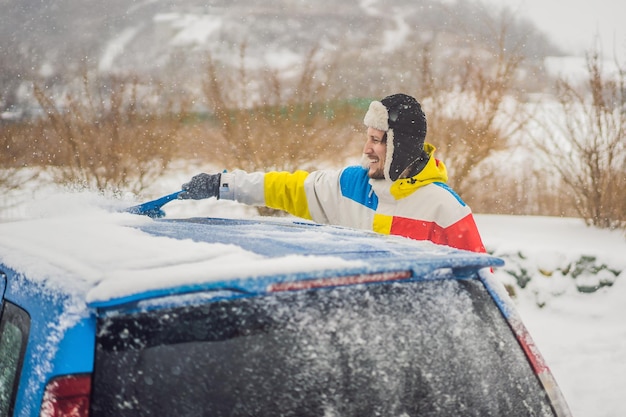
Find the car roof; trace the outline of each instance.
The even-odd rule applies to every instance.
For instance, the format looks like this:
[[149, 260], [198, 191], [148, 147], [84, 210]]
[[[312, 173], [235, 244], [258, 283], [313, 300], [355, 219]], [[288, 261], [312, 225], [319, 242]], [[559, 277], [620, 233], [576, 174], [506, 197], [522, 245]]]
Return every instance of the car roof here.
[[[153, 298], [204, 291], [233, 291], [252, 294], [265, 292], [270, 284], [278, 282], [289, 282], [328, 277], [379, 273], [388, 271], [409, 270], [420, 276], [445, 268], [461, 271], [471, 271], [504, 264], [502, 259], [425, 242], [341, 227], [320, 225], [286, 218], [227, 219], [221, 218], [193, 218], [189, 219], [163, 219], [138, 221], [130, 227], [142, 235], [138, 243], [121, 241], [130, 238], [125, 234], [118, 241], [96, 242], [100, 237], [87, 231], [72, 237], [77, 245], [94, 245], [88, 253], [111, 249], [112, 253], [94, 254], [92, 259], [63, 259], [63, 266], [77, 283], [65, 283], [60, 287], [85, 288], [83, 296], [91, 308], [110, 308]], [[59, 265], [58, 255], [48, 263]], [[93, 277], [80, 282], [83, 277], [92, 273]], [[64, 257], [71, 258], [71, 254], [63, 253]], [[116, 251], [109, 247], [119, 245]]]
[[480, 254], [477, 258], [473, 252], [460, 251], [446, 246], [437, 245], [424, 241], [420, 242], [396, 236], [383, 235], [378, 233], [344, 227], [323, 225], [302, 221], [295, 221], [290, 218], [273, 220], [264, 218], [250, 219], [197, 218], [159, 220], [141, 225], [140, 229], [151, 234], [210, 243], [234, 244], [257, 254], [269, 257], [281, 257], [291, 255], [332, 255], [347, 259], [368, 261], [374, 258], [395, 258], [410, 257], [427, 258], [454, 255], [467, 260], [479, 259], [485, 262], [490, 262]]
[[[457, 271], [473, 271], [483, 268], [503, 265], [503, 260], [488, 255], [459, 250], [425, 241], [417, 241], [405, 238], [335, 226], [322, 225], [289, 219], [248, 219], [193, 218], [189, 219], [159, 220], [140, 226], [141, 230], [150, 234], [184, 240], [232, 245], [265, 258], [272, 258], [282, 261], [273, 265], [269, 273], [244, 271], [234, 278], [210, 279], [189, 285], [179, 285], [99, 302], [91, 302], [95, 306], [102, 307], [131, 302], [140, 298], [209, 290], [228, 290], [249, 293], [264, 293], [269, 285], [279, 282], [307, 280], [336, 275], [351, 275], [368, 274], [396, 270], [412, 270], [415, 275], [425, 275], [441, 269], [451, 269]], [[306, 260], [310, 260], [311, 264], [307, 266]], [[294, 267], [294, 262], [302, 267]]]

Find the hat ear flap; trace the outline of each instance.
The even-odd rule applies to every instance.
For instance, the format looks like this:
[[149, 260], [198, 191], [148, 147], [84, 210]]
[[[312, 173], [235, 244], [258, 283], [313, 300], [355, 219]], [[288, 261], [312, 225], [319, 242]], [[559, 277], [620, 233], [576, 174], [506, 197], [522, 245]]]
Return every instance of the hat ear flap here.
[[392, 181], [396, 181], [404, 172], [408, 168], [420, 158], [424, 156], [423, 143], [416, 135], [401, 131], [395, 132], [398, 129], [390, 128], [387, 133], [387, 146], [384, 173], [386, 178]]
[[399, 174], [392, 171], [392, 163], [394, 160], [395, 140], [394, 139], [394, 129], [389, 129], [386, 133], [386, 150], [385, 161], [383, 170], [384, 176], [387, 180], [394, 181], [398, 178]]

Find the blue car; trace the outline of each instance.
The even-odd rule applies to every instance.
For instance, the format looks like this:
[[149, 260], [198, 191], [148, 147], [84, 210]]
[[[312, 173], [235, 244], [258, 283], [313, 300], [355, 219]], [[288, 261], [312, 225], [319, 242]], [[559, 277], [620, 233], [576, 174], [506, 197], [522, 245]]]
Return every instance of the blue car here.
[[[142, 247], [124, 251], [124, 259], [107, 258], [98, 279], [81, 281], [80, 274], [95, 275], [93, 266], [60, 248], [48, 265], [56, 273], [42, 278], [34, 260], [0, 253], [0, 416], [418, 416], [570, 416], [570, 412], [553, 377], [515, 311], [501, 283], [495, 282], [490, 270], [504, 264], [499, 258], [397, 237], [288, 220], [198, 218], [145, 220], [129, 227], [129, 233], [168, 244], [172, 256], [154, 268], [144, 268], [142, 261], [156, 255]], [[87, 230], [84, 244], [108, 246], [112, 242], [95, 242]], [[189, 247], [200, 248], [198, 254], [186, 256]]]

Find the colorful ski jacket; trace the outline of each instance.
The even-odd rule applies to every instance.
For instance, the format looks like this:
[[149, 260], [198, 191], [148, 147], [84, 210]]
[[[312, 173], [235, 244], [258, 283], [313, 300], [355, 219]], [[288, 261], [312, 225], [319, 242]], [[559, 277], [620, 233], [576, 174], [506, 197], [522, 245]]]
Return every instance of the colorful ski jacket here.
[[251, 205], [262, 206], [283, 210], [295, 216], [321, 223], [372, 230], [380, 233], [404, 236], [418, 240], [427, 240], [457, 248], [478, 252], [486, 252], [470, 209], [447, 184], [447, 172], [444, 164], [433, 156], [435, 148], [427, 143], [424, 148], [431, 155], [426, 167], [414, 177], [393, 182], [384, 179], [376, 180], [370, 179], [365, 168], [358, 166], [352, 166], [339, 170], [323, 170], [311, 172], [297, 171], [293, 173], [285, 172], [249, 173], [239, 170], [221, 174], [220, 199], [228, 199]]

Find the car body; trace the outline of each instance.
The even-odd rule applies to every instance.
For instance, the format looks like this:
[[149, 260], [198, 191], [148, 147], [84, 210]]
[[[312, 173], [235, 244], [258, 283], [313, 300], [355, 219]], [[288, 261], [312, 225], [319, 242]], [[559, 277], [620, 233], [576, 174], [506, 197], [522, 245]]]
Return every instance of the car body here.
[[[566, 416], [571, 415], [555, 381], [524, 327], [501, 283], [495, 281], [490, 269], [504, 264], [499, 258], [392, 236], [288, 220], [195, 218], [147, 220], [125, 227], [145, 242], [158, 241], [167, 251], [152, 255], [147, 243], [92, 255], [104, 263], [93, 266], [61, 248], [40, 265], [32, 256], [48, 251], [31, 249], [42, 241], [14, 244], [31, 255], [0, 254], [0, 291], [3, 295], [0, 322], [0, 416], [61, 416], [220, 415], [349, 416], [378, 415], [408, 416], [487, 415], [528, 416]], [[80, 245], [110, 246], [85, 230]], [[159, 267], [141, 261], [154, 256]], [[97, 279], [81, 280], [92, 273]]]

